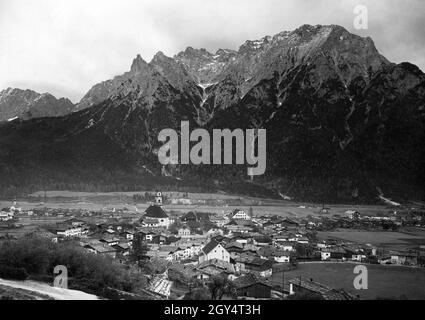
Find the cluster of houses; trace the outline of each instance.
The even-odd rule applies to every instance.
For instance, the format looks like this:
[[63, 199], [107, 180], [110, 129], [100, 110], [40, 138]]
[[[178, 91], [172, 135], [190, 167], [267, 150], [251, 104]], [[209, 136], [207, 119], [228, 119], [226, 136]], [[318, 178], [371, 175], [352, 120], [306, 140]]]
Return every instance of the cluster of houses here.
[[[356, 298], [342, 290], [336, 290], [308, 279], [294, 279], [285, 284], [281, 281], [283, 272], [296, 268], [298, 263], [305, 261], [352, 261], [362, 263], [372, 263], [425, 266], [425, 247], [419, 250], [399, 252], [385, 250], [364, 244], [350, 243], [335, 239], [317, 240], [317, 231], [330, 223], [356, 223], [360, 221], [397, 222], [393, 215], [387, 219], [364, 218], [356, 211], [347, 211], [345, 217], [312, 217], [292, 219], [274, 215], [254, 215], [252, 209], [246, 211], [237, 209], [219, 214], [191, 211], [184, 214], [170, 215], [163, 207], [162, 194], [157, 192], [154, 203], [147, 208], [142, 216], [138, 216], [134, 223], [109, 223], [89, 224], [83, 219], [74, 218], [50, 227], [43, 235], [55, 241], [68, 238], [77, 238], [81, 246], [89, 252], [96, 254], [107, 255], [126, 264], [132, 263], [130, 257], [135, 237], [142, 240], [147, 246], [146, 259], [152, 261], [158, 259], [175, 268], [183, 268], [192, 279], [206, 283], [219, 274], [232, 281], [240, 298], [251, 298], [270, 299], [276, 291], [289, 295], [307, 292], [325, 299], [352, 299]], [[167, 271], [153, 276], [148, 289], [164, 297], [169, 297], [172, 290], [172, 284]], [[2, 210], [0, 219], [4, 216]]]
[[389, 210], [386, 212], [381, 212], [377, 215], [363, 214], [355, 210], [348, 210], [343, 214], [324, 215], [310, 216], [308, 218], [308, 223], [307, 227], [313, 230], [318, 230], [323, 231], [338, 228], [371, 230], [375, 231], [380, 230], [391, 230], [395, 231], [402, 227], [425, 227], [425, 212], [417, 209], [400, 209], [398, 210]]
[[10, 210], [7, 209], [9, 208], [5, 208], [0, 211], [0, 221], [7, 222], [5, 221], [10, 221], [14, 219], [14, 212]]
[[7, 222], [15, 219], [15, 215], [21, 214], [22, 210], [19, 206], [18, 208], [16, 201], [14, 201], [11, 207], [7, 208], [4, 208], [0, 210], [0, 221], [3, 222]]

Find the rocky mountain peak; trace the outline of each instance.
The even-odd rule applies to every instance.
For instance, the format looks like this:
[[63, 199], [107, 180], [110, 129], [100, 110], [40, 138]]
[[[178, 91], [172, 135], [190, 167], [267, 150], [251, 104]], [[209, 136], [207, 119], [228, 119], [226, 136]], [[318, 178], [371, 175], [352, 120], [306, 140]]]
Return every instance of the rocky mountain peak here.
[[166, 56], [162, 51], [158, 51], [154, 56], [150, 63], [153, 64], [161, 63], [163, 61], [168, 61], [173, 58], [171, 58]]
[[49, 93], [45, 93], [41, 94], [29, 89], [24, 90], [17, 88], [10, 88], [10, 87], [0, 92], [0, 121], [5, 121], [16, 118], [27, 119], [43, 117], [53, 117], [65, 115], [75, 111], [75, 105], [68, 99], [64, 98], [58, 99]]
[[136, 58], [133, 61], [131, 67], [131, 72], [134, 73], [139, 73], [143, 72], [146, 68], [147, 66], [147, 62], [142, 58], [140, 54], [137, 54]]
[[[216, 94], [221, 95], [227, 92], [229, 84], [233, 89], [234, 94], [231, 99], [219, 98], [209, 89], [202, 98], [202, 106], [212, 108], [210, 98], [214, 97], [214, 108], [243, 97], [250, 90], [261, 81], [272, 77], [275, 73], [282, 74], [299, 65], [306, 65], [315, 69], [315, 81], [318, 85], [330, 77], [338, 77], [342, 82], [344, 86], [348, 86], [351, 81], [359, 76], [368, 82], [371, 76], [390, 63], [379, 54], [370, 38], [365, 38], [349, 33], [345, 28], [335, 25], [310, 25], [306, 24], [292, 31], [284, 31], [272, 36], [266, 36], [257, 40], [249, 40], [244, 42], [237, 51], [228, 49], [219, 49], [214, 54], [203, 48], [197, 49], [190, 46], [173, 57], [168, 57], [161, 51], [157, 52], [151, 61], [147, 64], [139, 54], [133, 61], [130, 72], [101, 83], [93, 87], [82, 100], [79, 105], [80, 109], [96, 104], [117, 93], [117, 91], [127, 93], [133, 90], [138, 91], [137, 96], [144, 93], [139, 88], [147, 88], [148, 83], [158, 83], [163, 81], [158, 76], [164, 79], [175, 88], [182, 90], [189, 87], [193, 90], [192, 83], [197, 83], [204, 89], [219, 84], [215, 87]], [[148, 94], [153, 94], [156, 86], [149, 86]]]

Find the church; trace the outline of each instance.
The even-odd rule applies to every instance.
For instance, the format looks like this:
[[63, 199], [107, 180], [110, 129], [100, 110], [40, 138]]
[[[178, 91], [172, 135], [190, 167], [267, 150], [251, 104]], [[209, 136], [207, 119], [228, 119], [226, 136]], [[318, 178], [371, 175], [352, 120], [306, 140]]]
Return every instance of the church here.
[[154, 204], [150, 206], [146, 209], [145, 214], [142, 219], [142, 223], [147, 226], [152, 227], [162, 227], [167, 228], [171, 225], [171, 221], [169, 217], [162, 207], [162, 194], [161, 192], [157, 192], [155, 199], [155, 204]]

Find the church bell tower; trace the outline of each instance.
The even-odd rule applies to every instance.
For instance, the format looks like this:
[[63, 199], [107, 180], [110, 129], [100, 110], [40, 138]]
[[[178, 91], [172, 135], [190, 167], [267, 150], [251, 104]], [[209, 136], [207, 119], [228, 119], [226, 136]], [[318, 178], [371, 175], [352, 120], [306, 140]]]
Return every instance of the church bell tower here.
[[162, 206], [163, 203], [162, 198], [162, 193], [158, 191], [156, 194], [155, 199], [155, 204], [159, 206]]

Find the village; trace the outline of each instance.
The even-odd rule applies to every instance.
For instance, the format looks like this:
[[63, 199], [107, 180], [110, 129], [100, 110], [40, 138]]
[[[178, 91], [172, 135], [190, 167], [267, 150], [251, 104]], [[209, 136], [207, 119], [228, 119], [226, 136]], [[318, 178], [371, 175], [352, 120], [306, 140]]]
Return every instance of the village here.
[[[355, 264], [407, 266], [414, 268], [425, 267], [425, 243], [421, 242], [408, 248], [396, 249], [330, 237], [321, 237], [328, 231], [344, 229], [397, 232], [400, 227], [425, 228], [424, 212], [399, 212], [395, 209], [388, 210], [384, 215], [366, 216], [354, 210], [347, 210], [344, 215], [329, 215], [325, 206], [321, 210], [321, 215], [291, 218], [256, 212], [253, 206], [247, 210], [235, 209], [219, 214], [193, 210], [181, 214], [167, 209], [167, 204], [186, 203], [188, 199], [168, 199], [160, 191], [149, 196], [147, 209], [142, 213], [127, 212], [115, 209], [108, 213], [85, 210], [62, 210], [58, 209], [22, 210], [15, 201], [11, 206], [0, 211], [0, 241], [16, 237], [12, 231], [22, 229], [22, 222], [28, 219], [35, 220], [50, 217], [49, 223], [40, 225], [28, 232], [34, 235], [47, 238], [54, 242], [75, 240], [85, 251], [99, 255], [105, 255], [129, 267], [144, 264], [141, 273], [148, 278], [146, 294], [161, 299], [196, 299], [196, 292], [221, 279], [231, 284], [232, 291], [224, 291], [216, 298], [259, 299], [288, 299], [307, 296], [311, 299], [352, 300], [361, 298], [351, 291], [319, 282], [309, 276], [290, 278], [286, 276], [305, 263], [352, 263], [354, 268]], [[138, 263], [132, 258], [137, 249], [140, 255]]]

